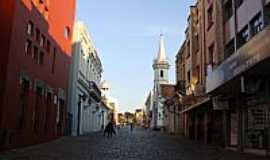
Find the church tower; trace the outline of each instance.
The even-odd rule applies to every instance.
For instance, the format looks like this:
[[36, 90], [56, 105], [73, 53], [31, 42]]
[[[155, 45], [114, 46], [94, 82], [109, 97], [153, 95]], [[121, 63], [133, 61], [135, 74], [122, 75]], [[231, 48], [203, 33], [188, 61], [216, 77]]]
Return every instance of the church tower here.
[[154, 74], [154, 83], [157, 84], [167, 84], [169, 81], [168, 75], [169, 67], [169, 62], [167, 58], [166, 57], [165, 49], [164, 44], [164, 37], [161, 33], [160, 37], [160, 41], [158, 54], [156, 58], [155, 57], [153, 66]]
[[159, 48], [157, 56], [154, 60], [153, 67], [152, 65], [154, 72], [154, 80], [153, 97], [153, 101], [152, 112], [153, 114], [151, 122], [151, 127], [155, 129], [162, 129], [164, 126], [164, 106], [162, 102], [162, 99], [160, 89], [160, 85], [163, 84], [168, 84], [169, 82], [169, 75], [168, 75], [170, 64], [169, 66], [169, 62], [166, 56], [164, 42], [164, 37], [161, 33], [160, 37]]

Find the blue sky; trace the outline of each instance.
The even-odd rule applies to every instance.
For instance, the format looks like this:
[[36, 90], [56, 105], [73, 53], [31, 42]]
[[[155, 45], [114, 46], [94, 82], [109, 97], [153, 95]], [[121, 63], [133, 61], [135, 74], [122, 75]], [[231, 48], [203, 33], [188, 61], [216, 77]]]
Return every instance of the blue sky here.
[[111, 93], [119, 102], [120, 111], [134, 111], [135, 108], [140, 108], [143, 104], [149, 91], [153, 86], [153, 77], [152, 62], [158, 51], [159, 35], [161, 31], [165, 37], [165, 42], [166, 52], [171, 64], [170, 75], [170, 82], [175, 83], [175, 56], [179, 47], [183, 40], [187, 17], [189, 10], [189, 6], [193, 4], [194, 0], [77, 0], [77, 20], [84, 21], [87, 26], [92, 37], [104, 67], [103, 79], [107, 80], [112, 88]]

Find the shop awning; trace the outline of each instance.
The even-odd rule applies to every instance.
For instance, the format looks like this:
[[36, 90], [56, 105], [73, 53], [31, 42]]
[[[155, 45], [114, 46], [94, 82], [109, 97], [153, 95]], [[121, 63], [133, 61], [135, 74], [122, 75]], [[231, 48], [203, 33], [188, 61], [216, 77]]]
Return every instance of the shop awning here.
[[207, 97], [202, 100], [194, 104], [187, 108], [180, 112], [183, 113], [184, 113], [196, 108], [203, 104], [204, 104], [211, 100], [209, 97]]

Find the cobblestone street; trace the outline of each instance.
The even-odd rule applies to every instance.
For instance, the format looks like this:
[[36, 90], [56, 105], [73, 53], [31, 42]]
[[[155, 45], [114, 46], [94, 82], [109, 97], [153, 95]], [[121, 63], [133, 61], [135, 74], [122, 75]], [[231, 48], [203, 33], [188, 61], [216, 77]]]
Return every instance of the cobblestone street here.
[[55, 141], [48, 143], [20, 149], [0, 153], [0, 159], [3, 160], [265, 160], [268, 158], [262, 158], [250, 155], [236, 153], [231, 151], [225, 151], [221, 149], [198, 144], [182, 138], [166, 135], [159, 132], [149, 131], [137, 128], [131, 134], [128, 129], [121, 129], [116, 137], [112, 139], [104, 138], [101, 133], [95, 133], [87, 136], [75, 137], [65, 137]]

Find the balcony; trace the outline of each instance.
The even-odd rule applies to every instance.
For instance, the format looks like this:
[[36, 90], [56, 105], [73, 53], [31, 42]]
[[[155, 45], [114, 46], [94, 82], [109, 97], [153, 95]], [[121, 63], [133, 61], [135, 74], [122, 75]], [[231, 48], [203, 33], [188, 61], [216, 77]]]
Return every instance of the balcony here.
[[195, 84], [194, 91], [194, 96], [205, 96], [205, 87], [203, 85], [199, 84], [197, 84], [196, 86]]
[[207, 80], [206, 92], [209, 93], [213, 91], [221, 86], [227, 82], [240, 75], [256, 65], [270, 57], [270, 26], [266, 26], [264, 29], [253, 37], [235, 53], [229, 57], [218, 66], [211, 72], [208, 73]]
[[98, 87], [95, 82], [91, 81], [89, 81], [89, 90], [90, 94], [95, 100], [99, 102], [101, 99], [101, 92], [99, 88]]

